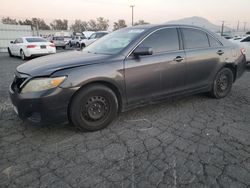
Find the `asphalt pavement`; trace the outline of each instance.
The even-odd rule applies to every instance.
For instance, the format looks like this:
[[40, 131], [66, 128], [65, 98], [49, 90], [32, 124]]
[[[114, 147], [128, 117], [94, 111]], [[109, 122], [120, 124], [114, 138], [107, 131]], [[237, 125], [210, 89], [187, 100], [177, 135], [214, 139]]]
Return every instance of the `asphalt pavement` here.
[[8, 96], [8, 87], [12, 80], [15, 68], [24, 62], [18, 58], [9, 58], [6, 53], [0, 53], [0, 173], [0, 187], [33, 187], [99, 187], [110, 188], [114, 187], [131, 188], [139, 187], [143, 188], [152, 187], [167, 188], [178, 187], [212, 187], [237, 188], [250, 187], [250, 72], [246, 72], [233, 86], [232, 91], [228, 97], [218, 100], [211, 98], [204, 94], [197, 95], [175, 100], [169, 100], [163, 103], [148, 106], [123, 113], [107, 128], [96, 132], [80, 132], [68, 124], [33, 125], [20, 120], [14, 112]]

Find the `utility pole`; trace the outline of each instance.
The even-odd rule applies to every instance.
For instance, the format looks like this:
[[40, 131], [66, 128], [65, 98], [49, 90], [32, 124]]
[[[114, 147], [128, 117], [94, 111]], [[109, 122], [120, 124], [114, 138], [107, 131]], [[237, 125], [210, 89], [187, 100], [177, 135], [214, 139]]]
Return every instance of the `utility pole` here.
[[39, 36], [39, 31], [38, 20], [36, 20], [36, 24], [37, 36]]
[[237, 27], [237, 31], [239, 31], [239, 24], [240, 22], [238, 20]]
[[247, 22], [244, 22], [244, 31], [246, 31], [246, 28]]
[[130, 7], [132, 8], [132, 27], [134, 24], [134, 9], [135, 5], [131, 5]]
[[225, 21], [222, 21], [221, 36], [223, 36], [224, 31], [224, 27]]

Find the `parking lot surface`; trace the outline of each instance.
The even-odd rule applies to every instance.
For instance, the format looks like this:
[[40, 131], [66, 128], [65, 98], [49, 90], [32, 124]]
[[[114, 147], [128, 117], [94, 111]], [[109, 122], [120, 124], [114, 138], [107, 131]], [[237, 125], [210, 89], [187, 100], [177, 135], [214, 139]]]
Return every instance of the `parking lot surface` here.
[[148, 106], [121, 114], [108, 128], [95, 132], [79, 132], [69, 124], [59, 125], [32, 125], [18, 119], [13, 110], [8, 95], [8, 87], [13, 78], [15, 67], [23, 63], [19, 58], [10, 58], [4, 52], [0, 56], [0, 174], [0, 187], [86, 187], [133, 187], [160, 187], [218, 187], [233, 188], [250, 187], [250, 72], [246, 72], [241, 79], [234, 84], [231, 94], [226, 98], [218, 100], [211, 98], [204, 94], [192, 96], [177, 100], [170, 100], [163, 103]]

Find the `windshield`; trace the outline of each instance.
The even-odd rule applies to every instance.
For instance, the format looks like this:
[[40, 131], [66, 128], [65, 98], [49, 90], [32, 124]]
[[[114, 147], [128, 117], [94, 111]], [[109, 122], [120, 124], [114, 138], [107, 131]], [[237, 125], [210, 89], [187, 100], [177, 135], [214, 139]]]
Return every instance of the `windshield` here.
[[93, 43], [89, 46], [84, 49], [83, 51], [87, 51], [90, 53], [103, 54], [107, 54], [111, 55], [113, 54], [117, 54], [125, 48], [131, 43], [131, 41], [135, 39], [135, 37], [142, 33], [145, 30], [143, 29], [136, 29], [130, 28], [128, 29], [124, 29], [116, 31], [103, 37], [97, 41]]
[[30, 43], [35, 42], [47, 42], [45, 39], [41, 38], [26, 38], [26, 41]]

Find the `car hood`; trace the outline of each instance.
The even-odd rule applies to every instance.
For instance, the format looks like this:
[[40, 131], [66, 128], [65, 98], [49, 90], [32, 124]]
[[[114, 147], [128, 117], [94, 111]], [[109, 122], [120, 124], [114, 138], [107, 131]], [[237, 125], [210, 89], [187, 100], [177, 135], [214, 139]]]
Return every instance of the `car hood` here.
[[54, 72], [63, 69], [75, 67], [79, 66], [83, 66], [92, 64], [101, 63], [105, 61], [108, 57], [109, 59], [110, 55], [96, 54], [90, 53], [83, 51], [72, 51], [70, 52], [60, 53], [52, 55], [50, 55], [38, 58], [31, 60], [17, 67], [17, 72], [26, 74], [32, 76], [43, 76], [50, 75]]

